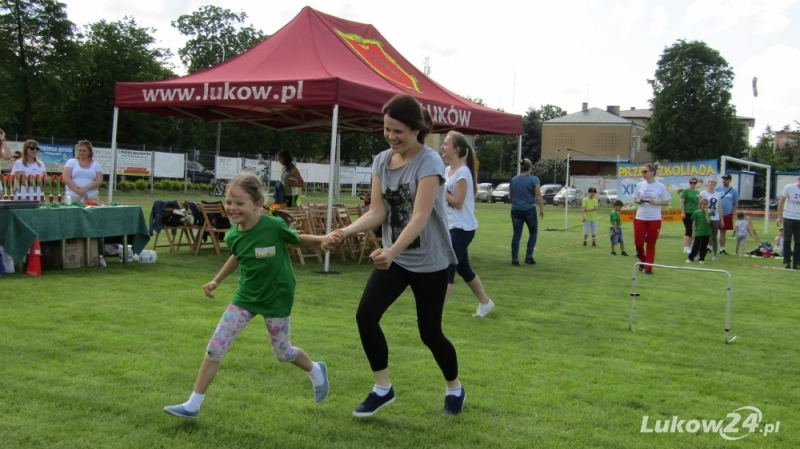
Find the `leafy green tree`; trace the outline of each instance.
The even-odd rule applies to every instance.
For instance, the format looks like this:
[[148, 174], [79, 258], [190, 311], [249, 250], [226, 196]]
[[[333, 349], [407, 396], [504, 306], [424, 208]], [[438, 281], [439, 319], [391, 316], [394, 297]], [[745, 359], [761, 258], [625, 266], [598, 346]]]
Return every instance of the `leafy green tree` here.
[[[66, 128], [57, 135], [98, 140], [110, 140], [112, 131], [112, 121], [115, 96], [115, 82], [141, 82], [161, 80], [176, 77], [168, 62], [171, 57], [169, 49], [155, 47], [154, 29], [139, 26], [134, 18], [126, 17], [119, 21], [109, 22], [104, 20], [85, 26], [84, 31], [80, 36], [81, 42], [80, 68], [74, 78], [75, 91], [72, 100], [65, 102], [69, 110], [57, 118]], [[154, 145], [170, 145], [176, 133], [176, 122], [173, 118], [122, 110], [119, 117], [118, 142], [143, 143]], [[59, 126], [54, 122], [51, 128]]]
[[204, 69], [247, 50], [267, 37], [261, 30], [257, 30], [251, 25], [243, 26], [248, 16], [243, 12], [235, 13], [230, 10], [208, 4], [191, 14], [181, 16], [171, 24], [183, 35], [191, 37], [178, 52], [181, 60], [191, 73]]
[[559, 107], [554, 105], [547, 104], [542, 106], [538, 109], [529, 108], [523, 119], [522, 156], [530, 159], [532, 163], [536, 164], [541, 158], [542, 135], [543, 122], [566, 115], [566, 112]]
[[730, 103], [734, 72], [719, 52], [707, 46], [704, 42], [679, 40], [673, 45], [666, 48], [660, 58], [654, 79], [648, 80], [653, 90], [653, 97], [650, 102], [653, 113], [648, 125], [648, 134], [645, 138], [649, 151], [656, 160], [686, 160], [715, 159], [723, 155], [740, 156], [746, 146], [736, 115], [735, 107]]
[[[191, 38], [178, 51], [179, 57], [190, 73], [205, 69], [244, 52], [267, 37], [262, 31], [256, 29], [251, 25], [244, 25], [248, 15], [243, 12], [235, 13], [228, 9], [210, 5], [201, 8], [189, 15], [182, 15], [170, 24], [182, 34]], [[249, 155], [277, 153], [270, 146], [274, 145], [277, 132], [249, 127], [222, 126], [222, 144], [223, 152]], [[216, 148], [217, 125], [212, 123], [185, 120], [181, 120], [177, 129], [178, 133], [177, 144], [178, 148], [189, 148], [193, 147], [209, 149]]]
[[10, 133], [19, 132], [28, 137], [42, 131], [35, 122], [50, 113], [49, 108], [56, 102], [71, 95], [67, 74], [71, 71], [78, 49], [73, 39], [75, 26], [67, 17], [66, 5], [54, 0], [3, 0], [0, 4], [0, 79], [3, 83], [0, 93], [0, 102], [3, 106], [3, 118], [11, 124], [5, 130]]
[[533, 165], [532, 170], [532, 174], [540, 178], [542, 184], [557, 183], [564, 185], [566, 180], [566, 159], [548, 158], [542, 158]]

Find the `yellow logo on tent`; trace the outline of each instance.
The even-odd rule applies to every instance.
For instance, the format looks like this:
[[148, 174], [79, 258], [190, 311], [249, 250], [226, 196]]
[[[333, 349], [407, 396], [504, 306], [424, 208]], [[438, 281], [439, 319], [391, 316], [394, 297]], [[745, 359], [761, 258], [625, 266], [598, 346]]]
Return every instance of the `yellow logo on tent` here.
[[350, 33], [345, 33], [335, 28], [336, 32], [351, 49], [370, 67], [377, 73], [387, 79], [407, 89], [422, 93], [421, 92], [418, 85], [418, 80], [407, 72], [389, 55], [385, 51], [381, 42], [374, 39], [368, 39], [356, 34]]

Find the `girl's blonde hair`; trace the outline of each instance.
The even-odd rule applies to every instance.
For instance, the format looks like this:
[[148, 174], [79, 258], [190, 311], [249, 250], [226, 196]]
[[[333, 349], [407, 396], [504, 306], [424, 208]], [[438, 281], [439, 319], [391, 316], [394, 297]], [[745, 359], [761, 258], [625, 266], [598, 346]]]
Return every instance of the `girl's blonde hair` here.
[[235, 186], [238, 186], [244, 190], [251, 198], [253, 203], [264, 202], [263, 185], [260, 179], [252, 172], [240, 172], [228, 183], [227, 188], [228, 191]]
[[699, 201], [699, 205], [703, 205], [705, 202], [705, 204], [709, 204], [709, 200], [705, 198], [701, 198], [700, 203]]

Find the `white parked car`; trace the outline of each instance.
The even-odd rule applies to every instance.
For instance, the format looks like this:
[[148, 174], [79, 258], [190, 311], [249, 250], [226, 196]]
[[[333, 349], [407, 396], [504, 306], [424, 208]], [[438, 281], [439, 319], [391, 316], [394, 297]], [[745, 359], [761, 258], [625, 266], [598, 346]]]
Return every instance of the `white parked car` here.
[[490, 202], [490, 196], [493, 190], [491, 183], [479, 183], [477, 188], [476, 201], [481, 202]]
[[601, 203], [605, 202], [607, 204], [613, 204], [618, 198], [617, 190], [615, 189], [605, 189], [607, 190], [603, 190], [599, 197], [601, 196], [605, 198], [605, 201], [600, 201]]
[[577, 189], [571, 188], [563, 188], [559, 193], [555, 195], [553, 199], [555, 205], [565, 205], [565, 193], [567, 198], [568, 204], [571, 206], [580, 206], [584, 197], [583, 192]]

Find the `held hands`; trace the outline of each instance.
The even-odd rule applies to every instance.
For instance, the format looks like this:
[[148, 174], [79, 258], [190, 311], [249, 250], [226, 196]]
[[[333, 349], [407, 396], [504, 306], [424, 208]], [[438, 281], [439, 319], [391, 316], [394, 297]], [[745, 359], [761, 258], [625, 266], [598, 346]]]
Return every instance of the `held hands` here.
[[343, 229], [336, 229], [329, 234], [325, 236], [321, 247], [325, 251], [331, 251], [335, 246], [343, 241], [346, 237]]
[[211, 292], [217, 288], [219, 284], [215, 281], [211, 281], [203, 286], [203, 291], [205, 295], [209, 298], [214, 298], [217, 296]]

